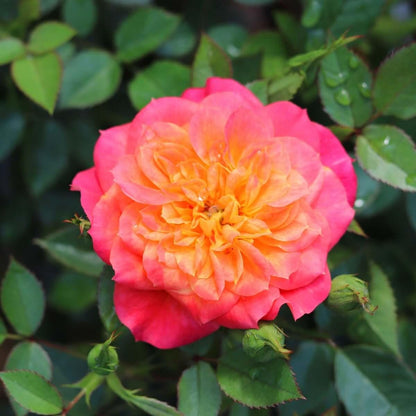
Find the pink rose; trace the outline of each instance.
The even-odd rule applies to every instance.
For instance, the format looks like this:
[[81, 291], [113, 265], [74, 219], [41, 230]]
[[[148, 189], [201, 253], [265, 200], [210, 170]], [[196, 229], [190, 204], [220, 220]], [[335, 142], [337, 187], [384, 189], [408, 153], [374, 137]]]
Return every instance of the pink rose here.
[[314, 310], [328, 295], [331, 281], [326, 262], [328, 252], [344, 233], [354, 214], [352, 207], [356, 190], [356, 177], [349, 157], [336, 137], [326, 128], [311, 121], [306, 112], [290, 102], [278, 102], [265, 106], [246, 88], [231, 79], [210, 78], [204, 88], [190, 88], [180, 97], [169, 97], [153, 100], [129, 123], [103, 131], [95, 147], [94, 156], [95, 166], [76, 175], [71, 189], [81, 191], [81, 203], [91, 222], [90, 232], [96, 253], [115, 269], [114, 305], [121, 322], [129, 328], [137, 341], [142, 340], [160, 348], [172, 348], [192, 342], [224, 326], [230, 328], [255, 328], [260, 320], [274, 320], [282, 304], [288, 304], [295, 319]]

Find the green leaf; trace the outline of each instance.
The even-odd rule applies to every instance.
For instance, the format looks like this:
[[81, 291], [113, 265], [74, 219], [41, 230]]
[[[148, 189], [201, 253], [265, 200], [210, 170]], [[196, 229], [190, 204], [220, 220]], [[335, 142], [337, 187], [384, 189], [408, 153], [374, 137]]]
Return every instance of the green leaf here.
[[18, 5], [19, 3], [18, 9], [19, 19], [23, 21], [24, 22], [29, 22], [33, 20], [36, 20], [40, 15], [40, 0], [19, 0]]
[[40, 56], [30, 56], [17, 60], [12, 63], [11, 70], [14, 81], [20, 90], [31, 99], [52, 114], [54, 109], [61, 81], [62, 69], [60, 61], [56, 53], [51, 52]]
[[399, 343], [400, 351], [403, 357], [407, 364], [411, 367], [414, 372], [416, 372], [416, 357], [415, 353], [416, 347], [416, 325], [408, 319], [402, 319], [399, 323], [398, 329], [399, 337]]
[[115, 284], [112, 278], [114, 276], [114, 272], [110, 266], [106, 266], [101, 274], [98, 287], [98, 309], [101, 320], [105, 328], [109, 333], [117, 329], [121, 324], [115, 312], [114, 304], [113, 300], [114, 286]]
[[359, 136], [356, 143], [356, 155], [359, 162], [363, 169], [371, 176], [376, 179], [405, 191], [416, 191], [416, 149], [414, 144], [410, 138], [401, 130], [394, 126], [386, 125], [370, 125], [364, 129], [362, 135]]
[[367, 237], [367, 236], [364, 231], [360, 225], [357, 220], [353, 219], [348, 228], [347, 231], [363, 237]]
[[385, 1], [383, 0], [343, 0], [341, 3], [341, 7], [330, 26], [330, 32], [335, 36], [339, 36], [346, 32], [350, 35], [361, 35], [366, 34], [375, 21]]
[[5, 370], [19, 370], [24, 369], [33, 371], [44, 377], [45, 379], [50, 381], [52, 377], [52, 363], [47, 353], [40, 345], [35, 342], [24, 341], [17, 344], [15, 346], [10, 353], [5, 364]]
[[373, 347], [353, 346], [337, 352], [335, 360], [335, 377], [337, 390], [349, 414], [356, 416], [381, 415], [412, 415], [416, 406], [416, 382], [414, 377], [393, 355]]
[[277, 25], [282, 36], [292, 51], [298, 53], [302, 51], [305, 43], [306, 37], [306, 31], [300, 24], [296, 17], [290, 13], [280, 10], [273, 13], [273, 18]]
[[19, 39], [10, 37], [5, 37], [7, 38], [0, 39], [0, 65], [7, 64], [25, 55], [25, 48], [23, 43]]
[[156, 98], [168, 96], [178, 96], [182, 94], [184, 90], [190, 86], [190, 69], [187, 67], [175, 61], [157, 61], [142, 71], [138, 73], [128, 85], [128, 93], [131, 101], [136, 109], [140, 109], [149, 103], [152, 98]]
[[219, 411], [221, 403], [221, 394], [215, 374], [210, 365], [201, 361], [183, 372], [178, 385], [178, 409], [186, 416], [206, 416], [217, 415]]
[[179, 17], [164, 10], [154, 7], [141, 8], [124, 20], [115, 33], [115, 43], [118, 58], [125, 62], [131, 62], [146, 55], [154, 50], [172, 35], [179, 23]]
[[67, 165], [68, 159], [68, 153], [67, 134], [61, 125], [52, 119], [43, 122], [30, 125], [33, 129], [32, 134], [25, 137], [23, 152], [23, 169], [24, 177], [32, 194], [36, 196], [40, 195], [54, 184], [60, 177]]
[[63, 408], [63, 404], [62, 399], [54, 386], [41, 376], [32, 372], [24, 370], [15, 370], [17, 371], [0, 372], [0, 378], [4, 383], [9, 394], [22, 406], [35, 413], [43, 415], [54, 415], [61, 412]]
[[79, 230], [75, 227], [69, 226], [61, 230], [55, 232], [42, 239], [35, 239], [34, 242], [45, 250], [53, 258], [61, 264], [75, 271], [91, 276], [98, 277], [103, 269], [104, 264], [100, 258], [96, 255], [92, 248], [91, 241], [88, 237], [84, 237], [79, 234]]
[[18, 262], [12, 259], [2, 283], [1, 302], [3, 310], [8, 320], [19, 334], [29, 336], [33, 334], [39, 326], [43, 317], [45, 306], [45, 296], [41, 285], [34, 275]]
[[120, 66], [112, 55], [104, 51], [98, 50], [86, 50], [81, 52], [71, 59], [65, 68], [62, 82], [62, 86], [59, 103], [60, 108], [85, 108], [99, 104], [107, 100], [116, 92], [121, 80], [122, 71]]
[[278, 78], [271, 81], [268, 88], [268, 92], [271, 102], [284, 100], [288, 100], [292, 99], [302, 85], [305, 78], [305, 74], [293, 72]]
[[79, 35], [85, 37], [91, 33], [96, 23], [98, 10], [94, 0], [65, 0], [62, 9], [63, 20], [76, 30]]
[[191, 52], [194, 47], [197, 40], [195, 33], [190, 25], [185, 21], [181, 21], [177, 28], [169, 38], [158, 48], [157, 53], [162, 56], [167, 57], [180, 57], [186, 55]]
[[40, 0], [40, 10], [42, 15], [44, 15], [50, 12], [57, 7], [61, 0]]
[[372, 263], [370, 266], [370, 271], [371, 279], [369, 287], [371, 305], [379, 307], [373, 314], [363, 313], [361, 319], [354, 324], [351, 330], [355, 338], [363, 342], [367, 342], [391, 351], [399, 356], [397, 327], [396, 304], [394, 294], [390, 285], [388, 278], [378, 266]]
[[232, 76], [231, 62], [225, 52], [206, 35], [202, 35], [195, 57], [192, 67], [192, 85], [198, 87], [204, 86], [207, 79], [213, 76], [228, 78]]
[[416, 43], [401, 49], [383, 63], [378, 70], [374, 86], [374, 104], [377, 110], [383, 114], [390, 115], [403, 119], [407, 119], [416, 116], [416, 73], [413, 67], [416, 57]]
[[288, 63], [287, 62], [287, 52], [280, 34], [274, 31], [262, 31], [248, 37], [241, 50], [241, 55], [248, 56], [260, 53], [262, 54], [261, 72], [262, 78], [270, 78], [282, 76], [286, 72]]
[[333, 369], [334, 351], [328, 344], [306, 341], [301, 344], [299, 348], [292, 356], [290, 362], [297, 379], [298, 384], [302, 391], [306, 399], [288, 403], [278, 408], [282, 416], [298, 414], [302, 415], [310, 413], [314, 413], [318, 406], [325, 401], [332, 387], [333, 381]]
[[93, 304], [96, 298], [97, 290], [97, 281], [86, 276], [75, 272], [64, 272], [55, 279], [49, 293], [48, 300], [53, 307], [61, 311], [69, 313], [76, 313], [84, 310]]
[[70, 40], [77, 33], [72, 27], [60, 22], [48, 21], [36, 26], [30, 35], [28, 43], [28, 50], [35, 54], [42, 54], [53, 50]]
[[235, 349], [228, 352], [220, 358], [217, 373], [218, 381], [225, 394], [247, 406], [254, 407], [263, 407], [272, 406], [290, 400], [298, 399], [303, 397], [300, 393], [290, 368], [284, 359], [276, 359], [260, 364], [246, 354], [240, 349]]
[[114, 373], [106, 377], [106, 380], [108, 385], [112, 391], [125, 401], [132, 404], [137, 407], [149, 414], [153, 416], [181, 416], [181, 413], [171, 406], [164, 402], [159, 401], [155, 399], [143, 396], [136, 395], [134, 391], [124, 388], [115, 373]]
[[2, 344], [7, 337], [8, 332], [6, 327], [2, 319], [0, 317], [0, 345]]
[[211, 27], [207, 33], [210, 38], [219, 46], [231, 57], [235, 57], [239, 56], [243, 45], [248, 35], [247, 30], [243, 26], [236, 24], [232, 23], [228, 23]]
[[361, 126], [368, 121], [373, 112], [371, 100], [370, 101], [372, 79], [369, 71], [360, 58], [351, 52], [346, 48], [340, 48], [328, 55], [321, 62], [321, 68], [319, 74], [319, 84], [320, 94], [325, 110], [330, 116], [335, 121], [342, 125], [352, 127], [357, 126]]
[[25, 119], [21, 113], [16, 111], [10, 110], [2, 106], [0, 108], [1, 113], [0, 126], [0, 161], [8, 157], [9, 155], [17, 145], [21, 137], [24, 130], [25, 124]]

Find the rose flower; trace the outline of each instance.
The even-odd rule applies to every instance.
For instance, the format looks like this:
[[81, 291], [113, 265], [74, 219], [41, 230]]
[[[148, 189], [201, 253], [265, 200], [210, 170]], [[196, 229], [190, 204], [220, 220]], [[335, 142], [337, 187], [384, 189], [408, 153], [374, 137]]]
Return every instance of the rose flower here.
[[265, 106], [247, 89], [231, 79], [210, 78], [204, 88], [190, 88], [180, 97], [168, 97], [154, 100], [139, 112], [132, 122], [103, 131], [94, 149], [94, 167], [76, 174], [71, 189], [81, 191], [81, 203], [91, 223], [90, 233], [95, 250], [102, 259], [113, 267], [115, 284], [114, 305], [121, 322], [129, 328], [137, 341], [142, 340], [160, 348], [172, 348], [192, 342], [213, 332], [221, 326], [241, 329], [256, 328], [260, 320], [274, 320], [282, 304], [287, 304], [295, 319], [314, 310], [329, 294], [331, 279], [326, 262], [328, 252], [345, 232], [354, 214], [352, 207], [355, 198], [356, 180], [350, 158], [331, 131], [309, 120], [306, 111], [289, 102], [278, 102]]

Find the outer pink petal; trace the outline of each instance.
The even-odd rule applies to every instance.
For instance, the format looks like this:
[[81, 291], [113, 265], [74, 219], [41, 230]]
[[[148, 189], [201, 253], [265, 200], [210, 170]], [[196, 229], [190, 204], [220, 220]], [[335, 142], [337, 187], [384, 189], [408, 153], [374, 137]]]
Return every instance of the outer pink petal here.
[[125, 153], [129, 130], [130, 128], [130, 124], [123, 124], [125, 125], [118, 126], [102, 131], [94, 149], [94, 161], [97, 171], [97, 176], [100, 184], [104, 191], [108, 190], [113, 183], [113, 176], [111, 172], [120, 157]]
[[134, 336], [136, 341], [142, 341], [147, 342], [161, 349], [173, 348], [193, 342], [203, 337], [208, 335], [218, 329], [219, 325], [215, 323], [199, 324], [185, 308], [177, 301], [164, 291], [146, 291], [134, 290], [127, 286], [116, 283], [114, 297], [115, 310], [122, 323], [130, 329]]
[[232, 79], [227, 79], [216, 77], [212, 77], [207, 80], [206, 84], [205, 91], [206, 96], [216, 93], [229, 91], [241, 96], [247, 102], [254, 106], [264, 106], [259, 100], [252, 92], [242, 85], [236, 81]]
[[324, 168], [320, 176], [311, 187], [311, 193], [309, 197], [309, 201], [312, 207], [322, 214], [327, 220], [331, 232], [330, 249], [336, 244], [345, 232], [347, 228], [354, 216], [354, 211], [347, 200], [346, 190], [338, 177], [333, 171], [328, 168]]
[[314, 123], [320, 135], [320, 154], [322, 163], [326, 166], [330, 167], [335, 173], [343, 184], [347, 194], [349, 204], [353, 206], [355, 200], [357, 187], [357, 178], [352, 164], [352, 160], [348, 155], [337, 137], [327, 128], [318, 124]]
[[81, 191], [81, 204], [86, 214], [91, 222], [93, 219], [93, 210], [95, 206], [101, 197], [103, 192], [98, 182], [96, 174], [96, 168], [95, 167], [79, 172], [74, 178], [71, 185], [71, 191]]
[[93, 240], [94, 251], [102, 258], [104, 262], [109, 263], [110, 252], [115, 238], [118, 232], [120, 215], [124, 207], [128, 205], [131, 201], [120, 191], [118, 185], [114, 184], [105, 195], [104, 194], [95, 206], [93, 212], [93, 218], [89, 232]]
[[280, 101], [266, 106], [266, 110], [273, 121], [275, 129], [275, 136], [280, 137], [284, 136], [295, 137], [310, 145], [315, 151], [320, 152], [320, 137], [314, 123], [311, 122], [307, 114], [307, 111], [288, 101]]
[[279, 289], [271, 287], [269, 289], [254, 296], [250, 297], [241, 297], [238, 303], [228, 312], [222, 316], [216, 319], [216, 322], [222, 326], [230, 328], [235, 328], [244, 329], [257, 327], [259, 320], [263, 319], [264, 316], [268, 314], [274, 303], [279, 297]]
[[305, 314], [310, 313], [320, 304], [325, 300], [329, 293], [331, 285], [331, 279], [328, 268], [325, 273], [316, 278], [313, 282], [303, 287], [289, 291], [281, 291], [281, 295], [290, 308], [294, 318], [296, 320]]
[[185, 90], [181, 97], [197, 103], [201, 101], [206, 96], [205, 92], [205, 88], [190, 88], [186, 90]]

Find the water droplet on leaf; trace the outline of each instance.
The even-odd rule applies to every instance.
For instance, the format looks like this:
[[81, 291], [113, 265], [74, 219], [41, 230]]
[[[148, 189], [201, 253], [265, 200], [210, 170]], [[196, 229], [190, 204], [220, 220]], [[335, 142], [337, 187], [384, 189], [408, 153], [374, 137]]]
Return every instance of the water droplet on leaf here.
[[356, 69], [358, 67], [359, 63], [359, 59], [354, 55], [352, 55], [349, 60], [349, 62], [348, 62], [351, 69]]
[[310, 28], [316, 25], [318, 22], [320, 18], [322, 10], [322, 6], [320, 1], [316, 0], [310, 0], [307, 5], [302, 16], [302, 20], [301, 22], [304, 27]]
[[360, 208], [364, 206], [365, 202], [363, 199], [357, 199], [354, 204], [355, 209], [356, 208]]
[[335, 98], [338, 103], [344, 106], [347, 106], [351, 104], [351, 98], [347, 90], [346, 89], [342, 89], [336, 93]]
[[385, 145], [388, 145], [390, 142], [390, 138], [391, 137], [387, 136], [386, 137], [383, 141], [384, 146]]
[[367, 98], [371, 97], [371, 92], [370, 87], [367, 82], [361, 82], [358, 86], [358, 88], [360, 92], [363, 96]]
[[325, 82], [329, 87], [335, 87], [345, 82], [347, 78], [347, 74], [344, 72], [334, 73], [328, 72], [324, 72], [324, 76]]

